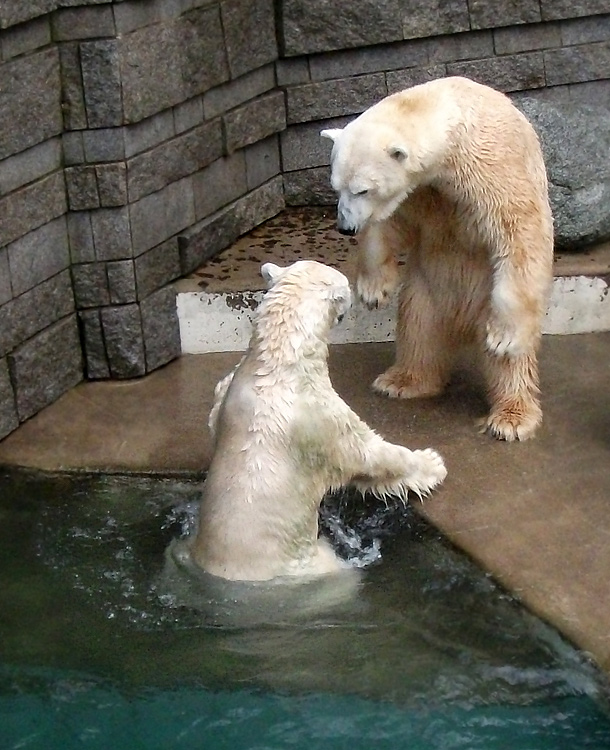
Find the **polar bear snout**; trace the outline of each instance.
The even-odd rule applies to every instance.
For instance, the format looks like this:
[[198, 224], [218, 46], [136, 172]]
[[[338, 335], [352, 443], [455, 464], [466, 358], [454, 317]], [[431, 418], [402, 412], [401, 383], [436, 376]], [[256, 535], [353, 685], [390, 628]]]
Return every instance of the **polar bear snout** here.
[[358, 206], [353, 206], [342, 194], [339, 199], [337, 213], [337, 229], [342, 235], [352, 236], [362, 229], [368, 217], [365, 212], [357, 210]]

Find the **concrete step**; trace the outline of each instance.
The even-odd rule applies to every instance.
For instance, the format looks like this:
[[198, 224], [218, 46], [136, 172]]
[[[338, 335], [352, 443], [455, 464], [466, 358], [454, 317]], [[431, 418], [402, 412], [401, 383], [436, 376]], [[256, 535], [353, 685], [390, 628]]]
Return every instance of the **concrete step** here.
[[[335, 229], [335, 209], [330, 207], [311, 207], [287, 210], [237, 240], [232, 246], [188, 277], [177, 282], [177, 301], [183, 354], [246, 350], [250, 336], [252, 315], [264, 292], [264, 284], [260, 275], [260, 264], [271, 261], [283, 266], [301, 259], [318, 260], [338, 268], [352, 281], [355, 276], [356, 239], [342, 236]], [[553, 288], [543, 330], [549, 334], [587, 333], [610, 330], [610, 296], [608, 289], [610, 274], [610, 242], [583, 252], [558, 254], [555, 260]], [[341, 325], [332, 331], [332, 343], [361, 343], [394, 341], [395, 303], [384, 309], [372, 311], [356, 301]]]

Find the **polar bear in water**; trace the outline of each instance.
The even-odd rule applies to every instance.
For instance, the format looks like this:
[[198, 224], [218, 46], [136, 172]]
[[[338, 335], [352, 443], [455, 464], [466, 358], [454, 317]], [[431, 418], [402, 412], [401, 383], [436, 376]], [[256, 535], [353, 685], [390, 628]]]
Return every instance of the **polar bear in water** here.
[[212, 575], [236, 581], [263, 581], [285, 576], [315, 576], [336, 572], [347, 565], [337, 557], [328, 542], [318, 537], [318, 512], [324, 494], [347, 484], [382, 497], [396, 494], [405, 500], [409, 489], [422, 497], [444, 480], [446, 471], [442, 458], [432, 449], [414, 451], [384, 441], [349, 408], [332, 387], [327, 366], [329, 332], [352, 304], [349, 283], [341, 272], [315, 261], [299, 261], [285, 268], [267, 262], [261, 270], [269, 288], [255, 314], [254, 329], [247, 353], [232, 373], [218, 383], [209, 422], [215, 443], [211, 464], [203, 488], [197, 533], [173, 549], [177, 562], [194, 565]]

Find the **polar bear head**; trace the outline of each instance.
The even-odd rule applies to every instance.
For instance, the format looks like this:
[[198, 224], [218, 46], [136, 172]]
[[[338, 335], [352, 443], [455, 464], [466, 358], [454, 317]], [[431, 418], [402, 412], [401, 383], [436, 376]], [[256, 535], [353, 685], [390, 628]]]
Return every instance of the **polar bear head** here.
[[386, 220], [418, 186], [431, 182], [435, 175], [435, 168], [446, 146], [449, 117], [444, 118], [440, 106], [435, 110], [434, 96], [426, 96], [419, 86], [386, 98], [366, 111], [343, 128], [321, 130], [321, 136], [333, 140], [331, 159], [331, 185], [338, 194], [338, 230], [344, 234], [356, 234], [368, 224]]
[[281, 267], [273, 263], [266, 263], [261, 266], [261, 274], [266, 282], [267, 288], [274, 291], [265, 298], [282, 298], [290, 303], [292, 307], [302, 307], [306, 318], [308, 309], [311, 313], [314, 307], [325, 308], [329, 313], [329, 329], [341, 320], [351, 305], [351, 293], [348, 279], [338, 270], [316, 261], [302, 260], [285, 267]]
[[264, 347], [275, 351], [284, 359], [296, 359], [326, 343], [330, 329], [340, 321], [351, 305], [351, 293], [348, 279], [336, 269], [315, 261], [302, 260], [283, 268], [271, 262], [261, 266], [261, 273], [267, 284], [268, 290], [256, 312], [254, 321], [255, 336]]

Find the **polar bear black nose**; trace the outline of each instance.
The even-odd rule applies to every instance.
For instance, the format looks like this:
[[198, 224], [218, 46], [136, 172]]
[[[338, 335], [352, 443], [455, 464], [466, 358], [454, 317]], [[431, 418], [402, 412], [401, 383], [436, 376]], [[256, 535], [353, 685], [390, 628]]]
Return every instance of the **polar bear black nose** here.
[[337, 228], [340, 234], [350, 236], [352, 236], [356, 234], [356, 230], [355, 228], [342, 226], [338, 224]]

